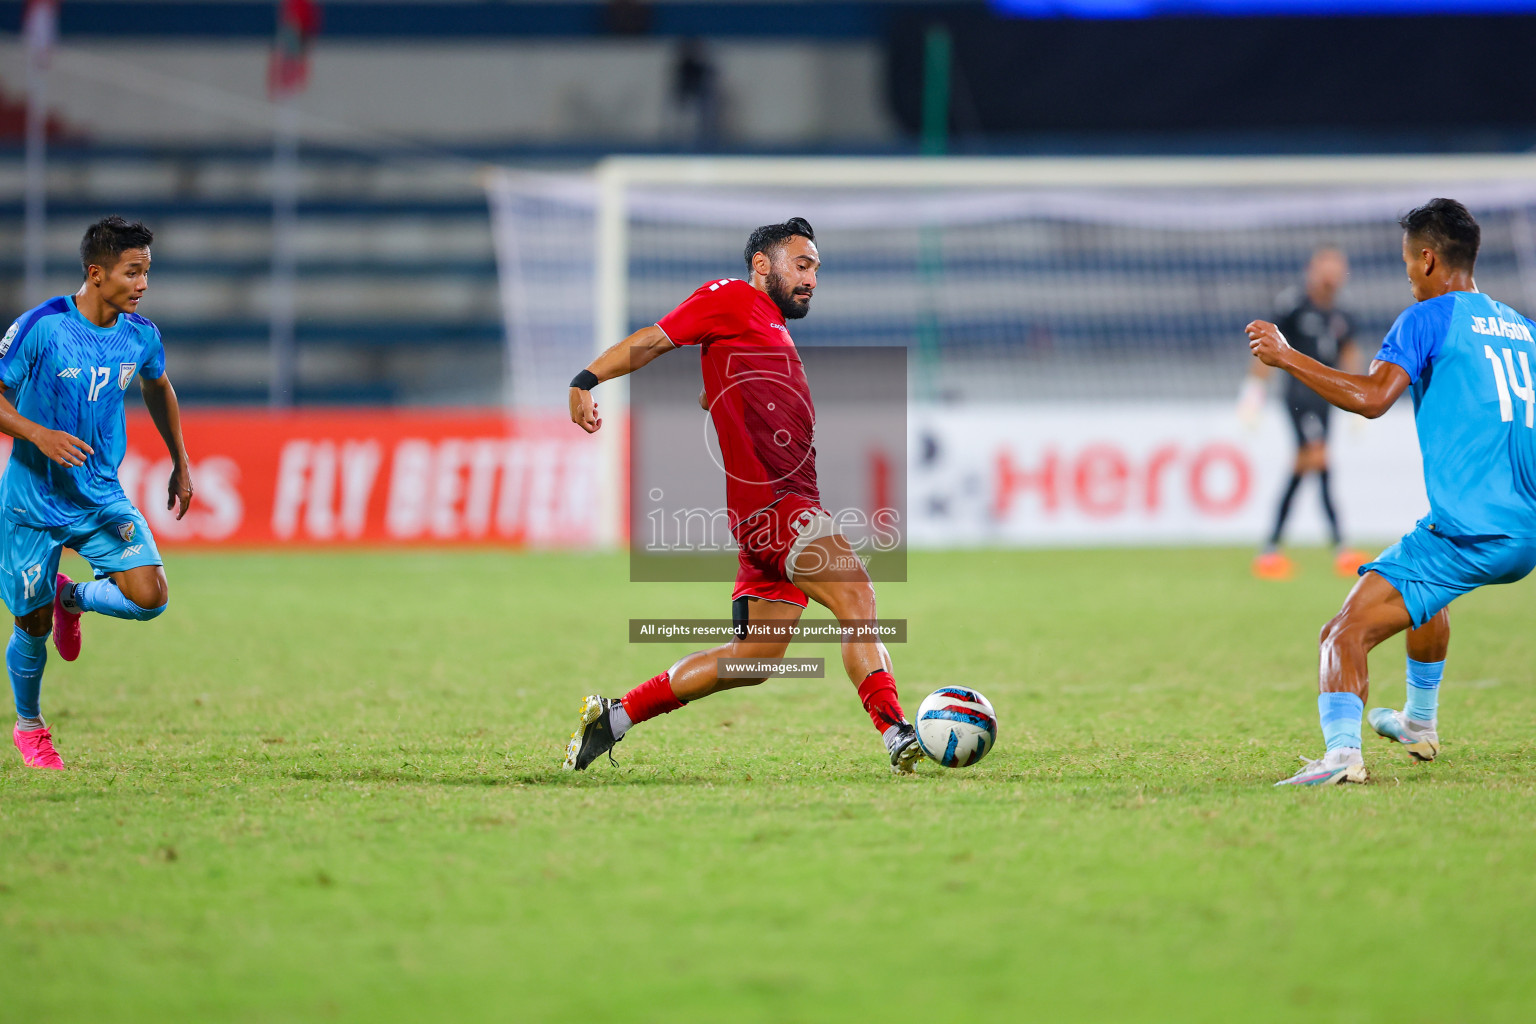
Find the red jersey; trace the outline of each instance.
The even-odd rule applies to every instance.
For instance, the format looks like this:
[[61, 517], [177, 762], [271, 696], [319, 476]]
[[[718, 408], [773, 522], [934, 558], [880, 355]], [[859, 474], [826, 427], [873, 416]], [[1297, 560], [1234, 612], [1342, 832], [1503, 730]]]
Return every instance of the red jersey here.
[[701, 345], [704, 388], [727, 477], [726, 495], [731, 528], [789, 492], [819, 503], [814, 442], [815, 410], [803, 365], [778, 306], [764, 293], [742, 280], [724, 279], [705, 284], [657, 324], [675, 345]]

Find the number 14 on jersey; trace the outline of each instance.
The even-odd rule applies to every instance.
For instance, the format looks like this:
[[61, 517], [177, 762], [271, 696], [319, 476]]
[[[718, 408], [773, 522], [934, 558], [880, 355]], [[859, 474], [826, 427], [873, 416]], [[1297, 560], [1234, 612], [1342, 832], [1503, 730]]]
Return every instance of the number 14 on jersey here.
[[1502, 422], [1511, 422], [1514, 418], [1511, 394], [1525, 403], [1525, 424], [1528, 428], [1536, 425], [1536, 389], [1533, 385], [1527, 354], [1524, 350], [1518, 353], [1520, 377], [1516, 376], [1514, 354], [1508, 347], [1497, 351], [1490, 345], [1485, 345], [1485, 356], [1491, 363], [1498, 393]]

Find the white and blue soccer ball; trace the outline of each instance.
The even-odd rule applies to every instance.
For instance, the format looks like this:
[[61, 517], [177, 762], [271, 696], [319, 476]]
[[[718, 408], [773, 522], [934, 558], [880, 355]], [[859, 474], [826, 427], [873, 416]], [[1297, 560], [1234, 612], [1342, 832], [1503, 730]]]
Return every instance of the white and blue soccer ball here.
[[918, 709], [916, 727], [920, 746], [928, 757], [946, 767], [953, 768], [971, 766], [983, 758], [995, 745], [997, 737], [997, 718], [991, 703], [978, 691], [966, 687], [951, 686], [938, 689], [924, 699]]

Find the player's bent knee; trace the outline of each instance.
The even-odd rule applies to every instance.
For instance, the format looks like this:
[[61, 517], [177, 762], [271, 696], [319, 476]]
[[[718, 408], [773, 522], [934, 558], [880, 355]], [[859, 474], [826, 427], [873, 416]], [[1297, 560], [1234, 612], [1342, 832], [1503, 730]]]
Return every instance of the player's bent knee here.
[[[734, 661], [766, 662], [783, 660], [788, 648], [788, 640], [780, 643], [770, 643], [758, 642], [746, 643], [736, 642], [731, 645], [725, 656]], [[730, 676], [729, 683], [733, 686], [754, 686], [763, 684], [773, 678], [772, 674], [746, 676]]]
[[872, 583], [850, 584], [841, 587], [830, 610], [841, 620], [867, 620], [875, 618], [876, 595]]
[[1320, 632], [1319, 639], [1320, 646], [1325, 647], [1334, 646], [1348, 640], [1353, 632], [1357, 632], [1349, 616], [1342, 612], [1326, 622]]
[[168, 604], [168, 591], [163, 582], [153, 581], [136, 586], [132, 585], [125, 587], [119, 582], [119, 588], [131, 603], [147, 613], [145, 617], [152, 618], [161, 613]]
[[168, 602], [162, 603], [156, 607], [146, 608], [130, 600], [130, 604], [137, 610], [131, 614], [131, 617], [138, 621], [148, 621], [158, 617], [165, 611], [168, 606]]
[[748, 644], [736, 643], [732, 645], [727, 657], [734, 659], [753, 660], [780, 660], [786, 655], [788, 648], [788, 640], [780, 643], [768, 643], [756, 642]]
[[1370, 630], [1367, 623], [1356, 616], [1341, 613], [1330, 620], [1322, 629], [1319, 639], [1320, 647], [1328, 647], [1354, 643], [1364, 644], [1368, 642]]

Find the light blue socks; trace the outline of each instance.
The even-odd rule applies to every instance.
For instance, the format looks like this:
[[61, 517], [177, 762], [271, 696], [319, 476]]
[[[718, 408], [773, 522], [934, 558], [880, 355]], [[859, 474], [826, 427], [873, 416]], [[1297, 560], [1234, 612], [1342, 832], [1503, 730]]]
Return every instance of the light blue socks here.
[[1437, 714], [1438, 692], [1444, 673], [1444, 661], [1428, 663], [1408, 658], [1407, 663], [1407, 695], [1403, 713], [1406, 718], [1419, 722], [1428, 723], [1435, 722]]
[[1361, 737], [1361, 724], [1364, 708], [1362, 698], [1351, 692], [1325, 692], [1319, 694], [1318, 705], [1321, 725], [1328, 751], [1338, 748], [1360, 748], [1362, 744]]
[[6, 665], [12, 687], [18, 717], [24, 719], [40, 719], [39, 697], [41, 681], [47, 658], [48, 634], [38, 637], [32, 636], [16, 625], [6, 650]]
[[100, 613], [119, 618], [145, 621], [155, 618], [165, 610], [166, 605], [151, 609], [142, 608], [127, 598], [112, 581], [106, 579], [78, 584], [74, 587], [73, 601], [81, 610]]

